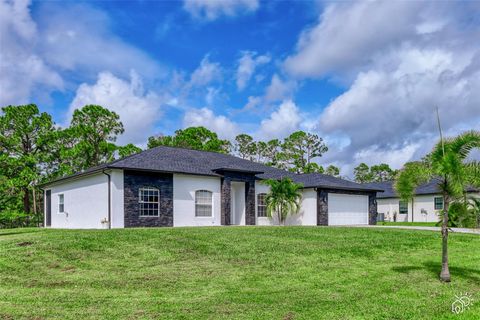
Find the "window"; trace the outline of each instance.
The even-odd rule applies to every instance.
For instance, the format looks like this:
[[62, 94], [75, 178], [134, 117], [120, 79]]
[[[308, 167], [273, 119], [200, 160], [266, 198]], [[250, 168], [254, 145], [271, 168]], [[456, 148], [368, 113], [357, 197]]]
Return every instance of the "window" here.
[[267, 215], [266, 208], [266, 204], [265, 199], [266, 195], [265, 193], [261, 193], [257, 195], [257, 216], [260, 217], [266, 217]]
[[199, 190], [195, 192], [195, 216], [200, 217], [211, 217], [212, 215], [212, 192], [205, 190]]
[[159, 216], [159, 190], [155, 188], [151, 187], [145, 187], [139, 189], [139, 212], [140, 216], [144, 216], [149, 217]]
[[59, 201], [59, 205], [58, 209], [59, 213], [64, 213], [64, 194], [59, 194], [58, 197]]
[[443, 197], [434, 197], [434, 209], [437, 210], [443, 210]]
[[399, 200], [399, 213], [402, 214], [408, 214], [408, 202], [406, 201], [401, 200], [400, 202]]

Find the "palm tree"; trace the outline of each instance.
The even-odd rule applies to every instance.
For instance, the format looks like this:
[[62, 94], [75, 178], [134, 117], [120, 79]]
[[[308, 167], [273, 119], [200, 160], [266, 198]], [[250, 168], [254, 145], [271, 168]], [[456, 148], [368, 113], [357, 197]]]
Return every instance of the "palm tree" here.
[[267, 210], [267, 214], [271, 219], [274, 215], [277, 217], [279, 224], [284, 225], [286, 219], [289, 214], [297, 213], [300, 208], [301, 193], [300, 190], [303, 186], [303, 185], [295, 183], [289, 178], [284, 178], [280, 180], [268, 179], [264, 183], [270, 186], [270, 190], [265, 199]]
[[448, 138], [439, 142], [434, 148], [430, 154], [425, 157], [422, 161], [407, 163], [397, 177], [395, 184], [395, 188], [398, 194], [404, 199], [411, 199], [414, 195], [415, 190], [419, 185], [434, 179], [438, 182], [438, 187], [442, 194], [444, 205], [442, 215], [442, 224], [441, 228], [442, 236], [442, 269], [440, 275], [440, 279], [445, 282], [450, 282], [451, 279], [448, 264], [448, 212], [451, 203], [463, 196], [467, 186], [480, 186], [480, 162], [468, 159], [470, 152], [476, 148], [480, 148], [480, 131], [475, 131], [471, 130], [453, 138]]

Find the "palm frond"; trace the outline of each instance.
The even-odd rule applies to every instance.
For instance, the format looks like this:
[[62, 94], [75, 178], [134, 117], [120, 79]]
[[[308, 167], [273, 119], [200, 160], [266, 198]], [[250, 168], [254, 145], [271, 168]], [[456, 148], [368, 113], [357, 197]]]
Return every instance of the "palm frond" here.
[[430, 181], [433, 176], [433, 173], [430, 167], [424, 162], [411, 162], [404, 165], [397, 177], [394, 186], [397, 193], [402, 199], [409, 200], [414, 196], [416, 188], [420, 185], [429, 181]]
[[462, 160], [466, 159], [471, 151], [476, 148], [480, 148], [480, 131], [475, 130], [471, 130], [461, 134], [449, 141], [449, 150], [458, 156]]

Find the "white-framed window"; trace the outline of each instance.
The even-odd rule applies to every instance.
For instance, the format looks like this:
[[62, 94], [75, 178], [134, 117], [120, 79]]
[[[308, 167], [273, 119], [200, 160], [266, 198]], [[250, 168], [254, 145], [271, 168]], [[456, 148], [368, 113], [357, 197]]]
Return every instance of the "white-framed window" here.
[[434, 197], [434, 209], [437, 210], [443, 210], [444, 206], [443, 199], [443, 197]]
[[399, 214], [408, 214], [408, 202], [404, 200], [400, 200], [399, 203]]
[[147, 217], [154, 217], [159, 216], [160, 202], [160, 194], [158, 188], [148, 187], [143, 187], [139, 189], [139, 215]]
[[64, 194], [59, 194], [58, 197], [58, 211], [59, 213], [63, 213], [65, 212], [64, 209]]
[[213, 194], [211, 191], [205, 190], [197, 190], [195, 193], [195, 216], [200, 217], [211, 217], [212, 215], [212, 204]]
[[261, 193], [257, 195], [257, 216], [260, 217], [267, 217], [266, 202], [265, 203], [266, 193]]

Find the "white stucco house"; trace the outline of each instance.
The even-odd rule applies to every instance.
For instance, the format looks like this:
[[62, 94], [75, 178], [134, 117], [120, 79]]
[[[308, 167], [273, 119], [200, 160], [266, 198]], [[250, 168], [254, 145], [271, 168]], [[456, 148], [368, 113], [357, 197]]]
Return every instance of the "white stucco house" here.
[[[377, 210], [379, 214], [383, 214], [385, 221], [394, 221], [394, 215], [397, 222], [438, 222], [440, 218], [439, 215], [443, 209], [443, 198], [438, 188], [438, 180], [434, 179], [432, 181], [421, 185], [416, 189], [414, 198], [409, 201], [405, 201], [401, 199], [394, 190], [393, 181], [380, 182], [376, 183], [367, 183], [366, 186], [382, 189], [385, 191], [377, 194]], [[480, 195], [477, 189], [469, 188], [465, 191], [471, 195]]]
[[134, 155], [41, 185], [44, 192], [45, 226], [53, 228], [103, 228], [242, 225], [269, 225], [273, 223], [267, 216], [264, 199], [269, 190], [262, 180], [288, 177], [303, 185], [301, 208], [298, 214], [289, 218], [286, 224], [295, 225], [325, 225], [376, 224], [376, 195], [380, 189], [321, 174], [296, 174], [225, 154], [161, 146]]

